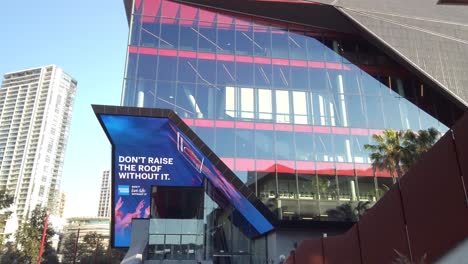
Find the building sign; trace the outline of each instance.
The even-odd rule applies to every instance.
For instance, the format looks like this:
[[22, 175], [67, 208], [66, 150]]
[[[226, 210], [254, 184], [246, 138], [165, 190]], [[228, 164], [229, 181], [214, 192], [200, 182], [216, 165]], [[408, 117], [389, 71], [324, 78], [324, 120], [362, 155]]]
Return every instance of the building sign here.
[[[233, 207], [235, 216], [239, 216], [240, 229], [246, 229], [245, 234], [251, 236], [263, 234], [273, 229], [271, 224], [222, 174], [195, 146], [168, 118], [98, 114], [98, 116], [113, 146], [113, 177], [112, 181], [113, 203], [111, 238], [114, 247], [130, 247], [131, 220], [135, 218], [150, 218], [151, 186], [164, 186], [199, 187], [203, 185], [203, 181], [205, 177], [216, 190]], [[216, 202], [217, 197], [212, 197]]]

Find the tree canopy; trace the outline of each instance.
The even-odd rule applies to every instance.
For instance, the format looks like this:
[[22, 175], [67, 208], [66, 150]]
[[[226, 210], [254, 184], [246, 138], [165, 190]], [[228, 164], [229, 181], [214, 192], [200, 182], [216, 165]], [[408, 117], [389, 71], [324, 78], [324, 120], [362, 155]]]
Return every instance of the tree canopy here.
[[[31, 217], [22, 223], [15, 234], [15, 241], [7, 246], [7, 250], [0, 260], [1, 263], [32, 263], [37, 262], [41, 245], [42, 237], [46, 219], [47, 212], [46, 208], [37, 207], [31, 212]], [[44, 247], [44, 252], [42, 258], [41, 263], [58, 263], [58, 260], [55, 254], [55, 250], [51, 247], [51, 238], [55, 235], [55, 231], [49, 226], [46, 231], [46, 239]], [[13, 260], [16, 262], [11, 262]]]
[[374, 170], [384, 170], [389, 171], [391, 175], [400, 177], [419, 159], [421, 155], [429, 150], [438, 139], [440, 134], [435, 128], [429, 128], [429, 129], [416, 132], [410, 130], [402, 131], [396, 131], [392, 129], [383, 130], [382, 136], [377, 134], [372, 136], [373, 140], [377, 143], [375, 145], [367, 144], [363, 147], [370, 151], [370, 157]]

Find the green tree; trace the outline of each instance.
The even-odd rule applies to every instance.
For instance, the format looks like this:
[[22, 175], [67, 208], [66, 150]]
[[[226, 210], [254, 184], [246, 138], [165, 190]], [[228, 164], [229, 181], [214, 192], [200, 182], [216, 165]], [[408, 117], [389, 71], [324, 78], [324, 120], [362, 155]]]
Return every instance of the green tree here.
[[[6, 223], [10, 216], [11, 216], [12, 212], [8, 210], [3, 210], [9, 207], [13, 202], [13, 197], [7, 194], [8, 193], [4, 190], [0, 190], [0, 210], [4, 211], [0, 214], [0, 233], [3, 233]], [[5, 237], [2, 235], [0, 235], [0, 252], [3, 252], [4, 248], [3, 246], [4, 244]]]
[[108, 263], [106, 254], [107, 253], [103, 245], [103, 239], [102, 235], [98, 234], [95, 232], [90, 232], [83, 237], [83, 245], [81, 248], [82, 250], [80, 259], [80, 263]]
[[410, 132], [405, 133], [405, 146], [410, 154], [405, 163], [404, 166], [405, 171], [409, 170], [409, 169], [425, 152], [429, 151], [439, 138], [440, 136], [440, 132], [434, 128], [430, 128], [426, 130], [420, 130], [416, 133]]
[[76, 250], [76, 259], [79, 260], [83, 251], [82, 246], [83, 248], [83, 244], [81, 243], [76, 244], [77, 235], [75, 233], [71, 233], [71, 234], [65, 237], [63, 243], [62, 249], [63, 259], [63, 263], [73, 263], [73, 261], [75, 254], [75, 246], [77, 247]]
[[326, 211], [327, 214], [329, 218], [336, 220], [355, 222], [359, 219], [351, 203], [345, 203], [338, 206], [334, 209], [330, 209]]
[[439, 137], [439, 133], [435, 128], [430, 128], [426, 130], [420, 130], [416, 133], [410, 130], [402, 131], [397, 131], [390, 129], [383, 131], [383, 135], [373, 135], [372, 138], [378, 144], [372, 145], [367, 143], [364, 147], [371, 152], [370, 157], [374, 170], [388, 170], [394, 178], [395, 175], [399, 178], [419, 159], [421, 155], [429, 150], [437, 140]]
[[[46, 218], [47, 211], [45, 208], [37, 207], [31, 212], [31, 218], [23, 222], [15, 234], [15, 243], [14, 243], [10, 253], [15, 254], [19, 263], [30, 263], [37, 262], [41, 245], [42, 235]], [[52, 238], [55, 233], [53, 229], [49, 226], [46, 231], [46, 240], [44, 246], [44, 253], [42, 257], [41, 263], [59, 263], [55, 254], [55, 250], [52, 248], [50, 239]]]
[[378, 134], [372, 136], [373, 140], [378, 143], [375, 145], [367, 144], [363, 147], [371, 152], [370, 157], [374, 171], [377, 170], [388, 170], [394, 178], [395, 174], [400, 178], [403, 174], [403, 167], [402, 163], [406, 163], [410, 154], [409, 150], [404, 146], [405, 141], [407, 137], [406, 132], [402, 131], [397, 131], [390, 129], [383, 131], [383, 135], [376, 135]]
[[0, 190], [0, 209], [4, 209], [9, 207], [13, 202], [13, 197], [11, 195], [7, 194], [6, 190]]

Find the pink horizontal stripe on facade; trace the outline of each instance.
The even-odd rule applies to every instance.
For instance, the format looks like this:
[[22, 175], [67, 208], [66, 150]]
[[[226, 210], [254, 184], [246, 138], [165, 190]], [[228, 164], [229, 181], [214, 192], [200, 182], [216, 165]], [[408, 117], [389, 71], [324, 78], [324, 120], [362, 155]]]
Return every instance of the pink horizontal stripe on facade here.
[[263, 64], [271, 64], [271, 59], [269, 58], [257, 57], [252, 58], [254, 59], [254, 63]]
[[220, 158], [225, 164], [227, 166], [232, 170], [234, 170], [235, 160], [234, 158]]
[[274, 128], [273, 124], [269, 123], [255, 123], [255, 129], [260, 130], [274, 130]]
[[303, 67], [307, 67], [308, 65], [307, 66], [307, 61], [303, 60], [290, 60], [290, 65], [292, 66]]
[[318, 133], [331, 134], [331, 130], [330, 127], [323, 127], [317, 126], [313, 126], [313, 128], [312, 128], [314, 133]]
[[366, 176], [373, 177], [373, 169], [371, 165], [369, 164], [355, 164], [356, 174], [358, 176]]
[[180, 7], [180, 4], [178, 4], [168, 1], [164, 1], [162, 8], [162, 12], [161, 23], [166, 24], [174, 24], [176, 21], [176, 16]]
[[234, 122], [228, 121], [222, 121], [216, 120], [215, 126], [217, 127], [226, 128], [234, 128]]
[[129, 52], [134, 53], [150, 55], [171, 56], [176, 56], [184, 58], [193, 58], [195, 53], [199, 59], [214, 60], [248, 63], [267, 64], [286, 66], [290, 65], [294, 67], [324, 68], [326, 67], [330, 69], [340, 69], [350, 70], [350, 68], [342, 65], [338, 63], [329, 63], [314, 61], [293, 60], [273, 58], [272, 59], [259, 57], [240, 55], [217, 54], [213, 53], [204, 52], [188, 51], [168, 49], [162, 49], [147, 47], [141, 47], [137, 50], [135, 46], [129, 46]]
[[235, 59], [237, 62], [252, 63], [253, 63], [253, 57], [251, 56], [235, 55]]
[[263, 172], [274, 172], [275, 170], [275, 161], [273, 160], [260, 159], [256, 159], [255, 161], [256, 167], [256, 171]]
[[199, 26], [202, 27], [212, 27], [215, 17], [216, 14], [212, 12], [200, 9], [199, 12]]
[[350, 163], [335, 163], [336, 170], [336, 174], [339, 176], [354, 176], [354, 164]]
[[233, 17], [226, 16], [224, 15], [218, 14], [217, 17], [217, 23], [220, 24], [229, 24], [229, 27], [233, 22]]
[[289, 65], [289, 60], [287, 59], [279, 59], [273, 58], [272, 60], [272, 64], [274, 65], [278, 65], [287, 66]]
[[332, 133], [335, 134], [340, 134], [345, 135], [350, 134], [349, 128], [339, 127], [332, 127]]
[[[145, 0], [147, 1], [143, 1], [143, 6], [142, 15], [148, 20], [153, 20], [151, 21], [144, 21], [146, 22], [150, 22], [155, 21], [155, 16], [157, 16], [160, 9], [161, 4], [161, 0], [150, 0], [152, 1]], [[140, 0], [139, 0], [140, 2], [142, 1]]]
[[[283, 173], [291, 173], [312, 174], [332, 176], [348, 176], [353, 177], [356, 170], [356, 177], [373, 177], [373, 170], [371, 164], [359, 164], [332, 162], [297, 161], [291, 160], [270, 160], [264, 159], [242, 158], [220, 157], [231, 170], [238, 171], [268, 173], [276, 172]], [[381, 172], [376, 174], [376, 177], [388, 177], [391, 175], [387, 172]]]
[[287, 124], [275, 124], [274, 126], [276, 131], [293, 131], [293, 125]]
[[225, 61], [235, 61], [235, 57], [234, 55], [222, 54], [217, 54], [216, 58], [218, 59], [216, 60]]
[[134, 7], [137, 13], [141, 13], [141, 6], [142, 0], [135, 0], [134, 4], [136, 5]]
[[356, 135], [358, 135], [367, 136], [369, 131], [368, 129], [356, 128], [351, 128], [351, 134]]
[[193, 7], [185, 5], [182, 5], [180, 11], [180, 20], [179, 24], [184, 25], [192, 25], [194, 20], [197, 13], [197, 9]]
[[164, 56], [168, 56], [173, 57], [177, 56], [177, 50], [164, 49], [160, 49], [158, 53], [158, 55]]
[[235, 127], [237, 128], [246, 129], [253, 129], [254, 127], [254, 123], [252, 122], [240, 122], [236, 121], [235, 123]]
[[343, 127], [333, 127], [317, 126], [303, 125], [289, 124], [271, 123], [257, 122], [235, 121], [218, 120], [210, 119], [195, 119], [185, 118], [183, 119], [186, 124], [190, 124], [201, 127], [209, 127], [228, 128], [249, 129], [266, 130], [273, 131], [306, 132], [304, 133], [310, 132], [322, 134], [352, 135], [361, 136], [366, 136], [370, 133], [367, 131], [379, 132], [383, 131], [374, 129], [370, 130], [364, 128], [360, 129], [355, 128], [351, 129]]
[[383, 135], [383, 130], [371, 129], [369, 131], [370, 136], [371, 135]]
[[335, 164], [331, 162], [316, 162], [316, 172], [317, 174], [328, 175], [335, 175]]
[[276, 171], [280, 173], [295, 173], [295, 161], [285, 160], [276, 160]]
[[253, 159], [235, 158], [235, 165], [236, 171], [247, 171], [247, 172], [251, 171], [255, 171], [255, 160]]
[[298, 173], [307, 174], [315, 174], [315, 162], [309, 161], [296, 161], [296, 169]]
[[215, 60], [216, 58], [215, 54], [211, 53], [199, 52], [198, 54], [198, 58], [201, 59], [211, 60]]
[[312, 128], [311, 126], [303, 125], [294, 125], [294, 131], [299, 132], [312, 132]]
[[195, 119], [195, 126], [204, 127], [214, 127], [215, 122], [213, 121], [215, 120], [199, 119]]
[[186, 58], [197, 58], [197, 53], [192, 51], [178, 51], [179, 57]]

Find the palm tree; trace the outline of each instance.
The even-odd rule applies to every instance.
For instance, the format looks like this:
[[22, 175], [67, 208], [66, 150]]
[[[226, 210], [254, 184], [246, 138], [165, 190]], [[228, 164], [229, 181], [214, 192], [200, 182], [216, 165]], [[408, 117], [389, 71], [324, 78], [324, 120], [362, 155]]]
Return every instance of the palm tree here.
[[371, 206], [371, 202], [367, 201], [359, 201], [355, 208], [357, 215], [360, 219], [364, 213], [365, 213], [369, 210]]
[[416, 133], [413, 132], [409, 133], [410, 132], [405, 133], [405, 148], [407, 148], [410, 154], [406, 161], [404, 165], [405, 167], [404, 169], [407, 171], [411, 165], [415, 163], [420, 158], [422, 154], [428, 151], [435, 143], [439, 138], [440, 132], [434, 128], [430, 128], [426, 130], [420, 130]]
[[371, 137], [378, 143], [376, 145], [366, 144], [364, 149], [371, 151], [370, 157], [374, 171], [378, 170], [388, 170], [394, 178], [395, 174], [400, 178], [403, 174], [405, 168], [406, 168], [409, 161], [410, 151], [406, 146], [405, 142], [410, 136], [411, 131], [396, 131], [392, 129], [383, 130], [383, 135], [378, 135], [376, 134]]
[[345, 203], [338, 206], [334, 209], [330, 209], [326, 211], [326, 215], [327, 214], [329, 218], [336, 220], [355, 222], [358, 220], [358, 217], [351, 203]]
[[378, 143], [374, 145], [367, 144], [363, 147], [371, 152], [370, 157], [374, 171], [378, 169], [382, 170], [386, 170], [390, 172], [393, 177], [396, 174], [399, 179], [418, 159], [421, 155], [429, 150], [435, 143], [438, 139], [440, 134], [435, 128], [430, 128], [426, 130], [420, 130], [416, 133], [410, 130], [402, 131], [395, 131], [391, 129], [385, 130], [383, 131], [383, 135], [373, 135], [372, 138]]

